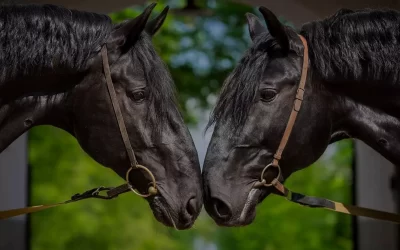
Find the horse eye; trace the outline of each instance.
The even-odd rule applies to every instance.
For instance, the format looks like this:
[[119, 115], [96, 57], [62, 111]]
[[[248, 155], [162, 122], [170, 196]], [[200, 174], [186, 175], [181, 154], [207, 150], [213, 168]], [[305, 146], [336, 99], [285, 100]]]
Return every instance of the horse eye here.
[[260, 97], [262, 101], [267, 102], [271, 101], [275, 98], [276, 94], [277, 94], [275, 90], [271, 89], [264, 89], [260, 91]]
[[136, 91], [132, 93], [132, 98], [133, 96], [134, 101], [139, 102], [143, 101], [145, 99], [146, 95], [145, 96], [145, 91], [141, 90], [140, 91]]

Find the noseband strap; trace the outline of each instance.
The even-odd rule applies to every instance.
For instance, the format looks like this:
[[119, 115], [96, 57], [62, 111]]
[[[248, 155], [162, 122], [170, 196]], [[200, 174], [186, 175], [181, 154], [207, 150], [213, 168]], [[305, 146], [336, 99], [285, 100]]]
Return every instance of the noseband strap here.
[[[114, 188], [110, 187], [100, 187], [89, 190], [81, 194], [76, 194], [69, 200], [59, 203], [47, 205], [42, 205], [23, 208], [8, 210], [4, 211], [0, 211], [0, 220], [31, 213], [36, 212], [66, 204], [90, 198], [95, 198], [109, 200], [118, 197], [118, 195], [131, 191], [142, 197], [148, 197], [157, 194], [157, 190], [155, 177], [149, 169], [143, 166], [138, 164], [132, 147], [129, 138], [121, 111], [119, 106], [118, 101], [112, 80], [111, 75], [108, 58], [106, 46], [104, 45], [101, 50], [103, 64], [103, 68], [107, 86], [110, 97], [119, 128], [130, 163], [130, 166], [126, 173], [126, 183]], [[142, 194], [134, 189], [129, 180], [129, 175], [133, 169], [141, 170], [149, 176], [150, 176], [152, 185], [148, 188], [148, 194]], [[101, 192], [106, 192], [106, 194], [102, 196]]]
[[[332, 201], [324, 198], [308, 196], [298, 193], [292, 192], [281, 183], [283, 179], [279, 163], [282, 157], [283, 152], [289, 139], [291, 133], [299, 111], [301, 107], [304, 95], [309, 63], [307, 42], [303, 36], [299, 35], [304, 47], [303, 58], [302, 72], [293, 107], [286, 127], [284, 133], [274, 157], [273, 161], [264, 168], [261, 174], [260, 182], [255, 183], [254, 188], [267, 187], [273, 186], [281, 196], [284, 196], [287, 200], [305, 206], [316, 208], [322, 208], [338, 212], [352, 215], [368, 217], [397, 223], [400, 223], [400, 215], [392, 213], [356, 206], [343, 204], [343, 203]], [[264, 175], [266, 171], [274, 167], [278, 168], [278, 175], [269, 183], [265, 180]]]

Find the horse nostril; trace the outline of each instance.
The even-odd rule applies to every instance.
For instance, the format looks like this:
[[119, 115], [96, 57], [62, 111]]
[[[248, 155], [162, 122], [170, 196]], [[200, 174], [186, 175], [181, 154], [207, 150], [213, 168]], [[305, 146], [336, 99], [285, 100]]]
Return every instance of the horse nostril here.
[[190, 198], [186, 206], [187, 213], [192, 217], [195, 215], [196, 211], [196, 204], [197, 202], [196, 198]]
[[224, 220], [231, 218], [232, 214], [232, 212], [230, 208], [226, 203], [219, 199], [215, 198], [212, 199], [213, 208], [217, 216], [221, 219], [226, 219]]

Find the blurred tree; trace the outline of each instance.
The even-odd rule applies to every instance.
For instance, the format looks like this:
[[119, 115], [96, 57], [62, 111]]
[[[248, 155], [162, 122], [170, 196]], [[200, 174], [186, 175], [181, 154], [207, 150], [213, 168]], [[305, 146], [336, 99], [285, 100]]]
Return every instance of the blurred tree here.
[[[145, 201], [133, 195], [123, 195], [113, 201], [88, 200], [31, 215], [31, 238], [33, 250], [62, 249], [133, 249], [137, 250], [168, 249], [180, 250], [199, 249], [199, 241], [217, 245], [218, 249], [343, 249], [351, 249], [351, 232], [350, 217], [333, 213], [328, 211], [305, 208], [292, 204], [278, 197], [268, 197], [263, 204], [259, 206], [257, 218], [253, 224], [244, 228], [218, 228], [203, 211], [193, 229], [179, 232], [166, 228], [155, 220], [150, 209]], [[195, 125], [198, 120], [197, 110], [207, 110], [214, 104], [215, 98], [224, 80], [249, 45], [249, 38], [244, 15], [248, 11], [258, 15], [258, 11], [246, 5], [218, 0], [201, 3], [214, 11], [213, 16], [203, 17], [193, 17], [169, 14], [161, 30], [153, 39], [154, 46], [168, 66], [175, 81], [180, 105], [186, 121], [189, 125]], [[45, 204], [67, 199], [73, 194], [101, 185], [115, 186], [123, 181], [111, 171], [99, 165], [83, 152], [74, 138], [65, 132], [52, 127], [44, 126], [32, 129], [29, 136], [31, 172], [32, 177], [31, 204]], [[325, 157], [308, 169], [294, 175], [288, 182], [288, 186], [311, 195], [319, 195], [350, 203], [350, 169], [352, 156], [351, 141], [345, 141], [330, 147], [336, 150], [336, 154]], [[123, 10], [110, 15], [115, 23], [135, 17], [143, 10], [143, 6]], [[154, 17], [168, 4], [172, 7], [183, 7], [183, 0], [160, 0], [154, 11]]]

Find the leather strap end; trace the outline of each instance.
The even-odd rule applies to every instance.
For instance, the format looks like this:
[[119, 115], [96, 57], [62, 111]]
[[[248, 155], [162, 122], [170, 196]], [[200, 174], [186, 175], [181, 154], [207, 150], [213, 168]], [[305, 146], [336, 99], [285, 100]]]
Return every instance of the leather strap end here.
[[130, 191], [130, 185], [126, 183], [124, 184], [123, 184], [119, 186], [108, 191], [107, 190], [107, 195], [111, 198], [117, 197], [119, 195], [126, 192]]

